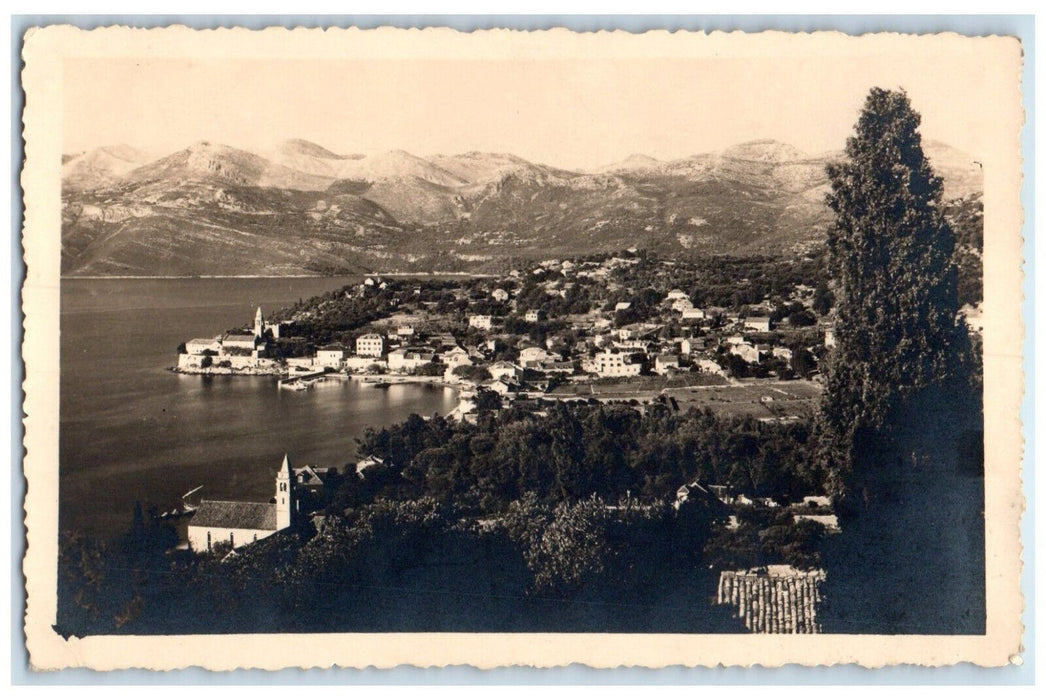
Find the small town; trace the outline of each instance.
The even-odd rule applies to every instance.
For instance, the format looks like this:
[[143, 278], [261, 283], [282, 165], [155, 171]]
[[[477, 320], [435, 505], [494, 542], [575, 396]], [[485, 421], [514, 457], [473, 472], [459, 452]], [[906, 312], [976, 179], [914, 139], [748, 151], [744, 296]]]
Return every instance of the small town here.
[[528, 270], [458, 282], [406, 280], [374, 275], [311, 308], [288, 310], [268, 321], [259, 307], [251, 327], [219, 336], [187, 340], [179, 349], [177, 372], [280, 375], [280, 388], [306, 390], [311, 383], [334, 375], [351, 376], [376, 387], [403, 381], [439, 382], [460, 388], [462, 400], [455, 417], [474, 419], [479, 407], [537, 400], [623, 402], [638, 406], [664, 400], [677, 410], [720, 402], [720, 409], [782, 422], [807, 416], [820, 394], [818, 361], [833, 344], [830, 293], [800, 282], [790, 285], [742, 279], [726, 301], [745, 302], [723, 305], [694, 300], [694, 289], [701, 290], [700, 272], [682, 263], [660, 260], [633, 249], [591, 260], [546, 260]]

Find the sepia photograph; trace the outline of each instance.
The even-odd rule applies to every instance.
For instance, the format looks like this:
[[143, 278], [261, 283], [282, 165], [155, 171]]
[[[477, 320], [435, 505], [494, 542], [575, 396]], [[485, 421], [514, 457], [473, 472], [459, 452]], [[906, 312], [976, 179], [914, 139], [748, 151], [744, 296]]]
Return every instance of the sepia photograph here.
[[[504, 32], [220, 30], [44, 27], [25, 36], [25, 329], [29, 660], [40, 668], [278, 667], [311, 664], [303, 654], [251, 639], [323, 646], [316, 662], [352, 665], [423, 662], [500, 663], [867, 663], [1006, 663], [1020, 648], [1020, 214], [1021, 44], [1016, 38], [912, 35]], [[434, 655], [405, 649], [403, 634]]]

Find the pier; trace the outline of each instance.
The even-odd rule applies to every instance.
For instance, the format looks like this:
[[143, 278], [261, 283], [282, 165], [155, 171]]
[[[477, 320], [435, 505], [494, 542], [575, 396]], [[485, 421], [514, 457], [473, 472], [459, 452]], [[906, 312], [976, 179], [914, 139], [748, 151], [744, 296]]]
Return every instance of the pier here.
[[301, 390], [309, 387], [312, 381], [319, 379], [327, 374], [327, 370], [325, 369], [302, 372], [283, 378], [278, 381], [278, 387], [296, 390]]

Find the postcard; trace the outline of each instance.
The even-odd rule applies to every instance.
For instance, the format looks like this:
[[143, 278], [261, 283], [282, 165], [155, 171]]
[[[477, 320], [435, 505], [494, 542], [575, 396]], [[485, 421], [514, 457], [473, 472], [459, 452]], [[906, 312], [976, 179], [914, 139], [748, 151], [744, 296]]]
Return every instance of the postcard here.
[[659, 666], [1018, 663], [1021, 652], [1021, 425], [1021, 43], [1016, 37], [888, 34], [508, 31], [129, 28], [46, 26], [24, 35], [24, 213], [26, 638], [33, 669], [261, 669], [414, 665]]

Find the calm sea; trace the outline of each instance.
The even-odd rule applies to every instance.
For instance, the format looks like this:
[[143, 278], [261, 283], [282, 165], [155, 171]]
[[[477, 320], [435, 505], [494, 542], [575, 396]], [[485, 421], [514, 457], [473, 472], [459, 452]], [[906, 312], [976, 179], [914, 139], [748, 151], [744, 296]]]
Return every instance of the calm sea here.
[[368, 427], [403, 421], [409, 414], [446, 414], [457, 404], [454, 390], [418, 385], [404, 385], [381, 389], [361, 387], [354, 381], [326, 382], [303, 392], [279, 391], [273, 377], [202, 377], [170, 373], [179, 343], [193, 337], [206, 337], [252, 321], [257, 305], [267, 312], [357, 280], [341, 278], [263, 279], [67, 280], [61, 282], [60, 526], [100, 535], [114, 534], [129, 525], [135, 499], [166, 509], [178, 504], [180, 495], [201, 484], [203, 497], [266, 501], [272, 495], [274, 475], [286, 451], [294, 464], [343, 465], [355, 458], [355, 440]]

